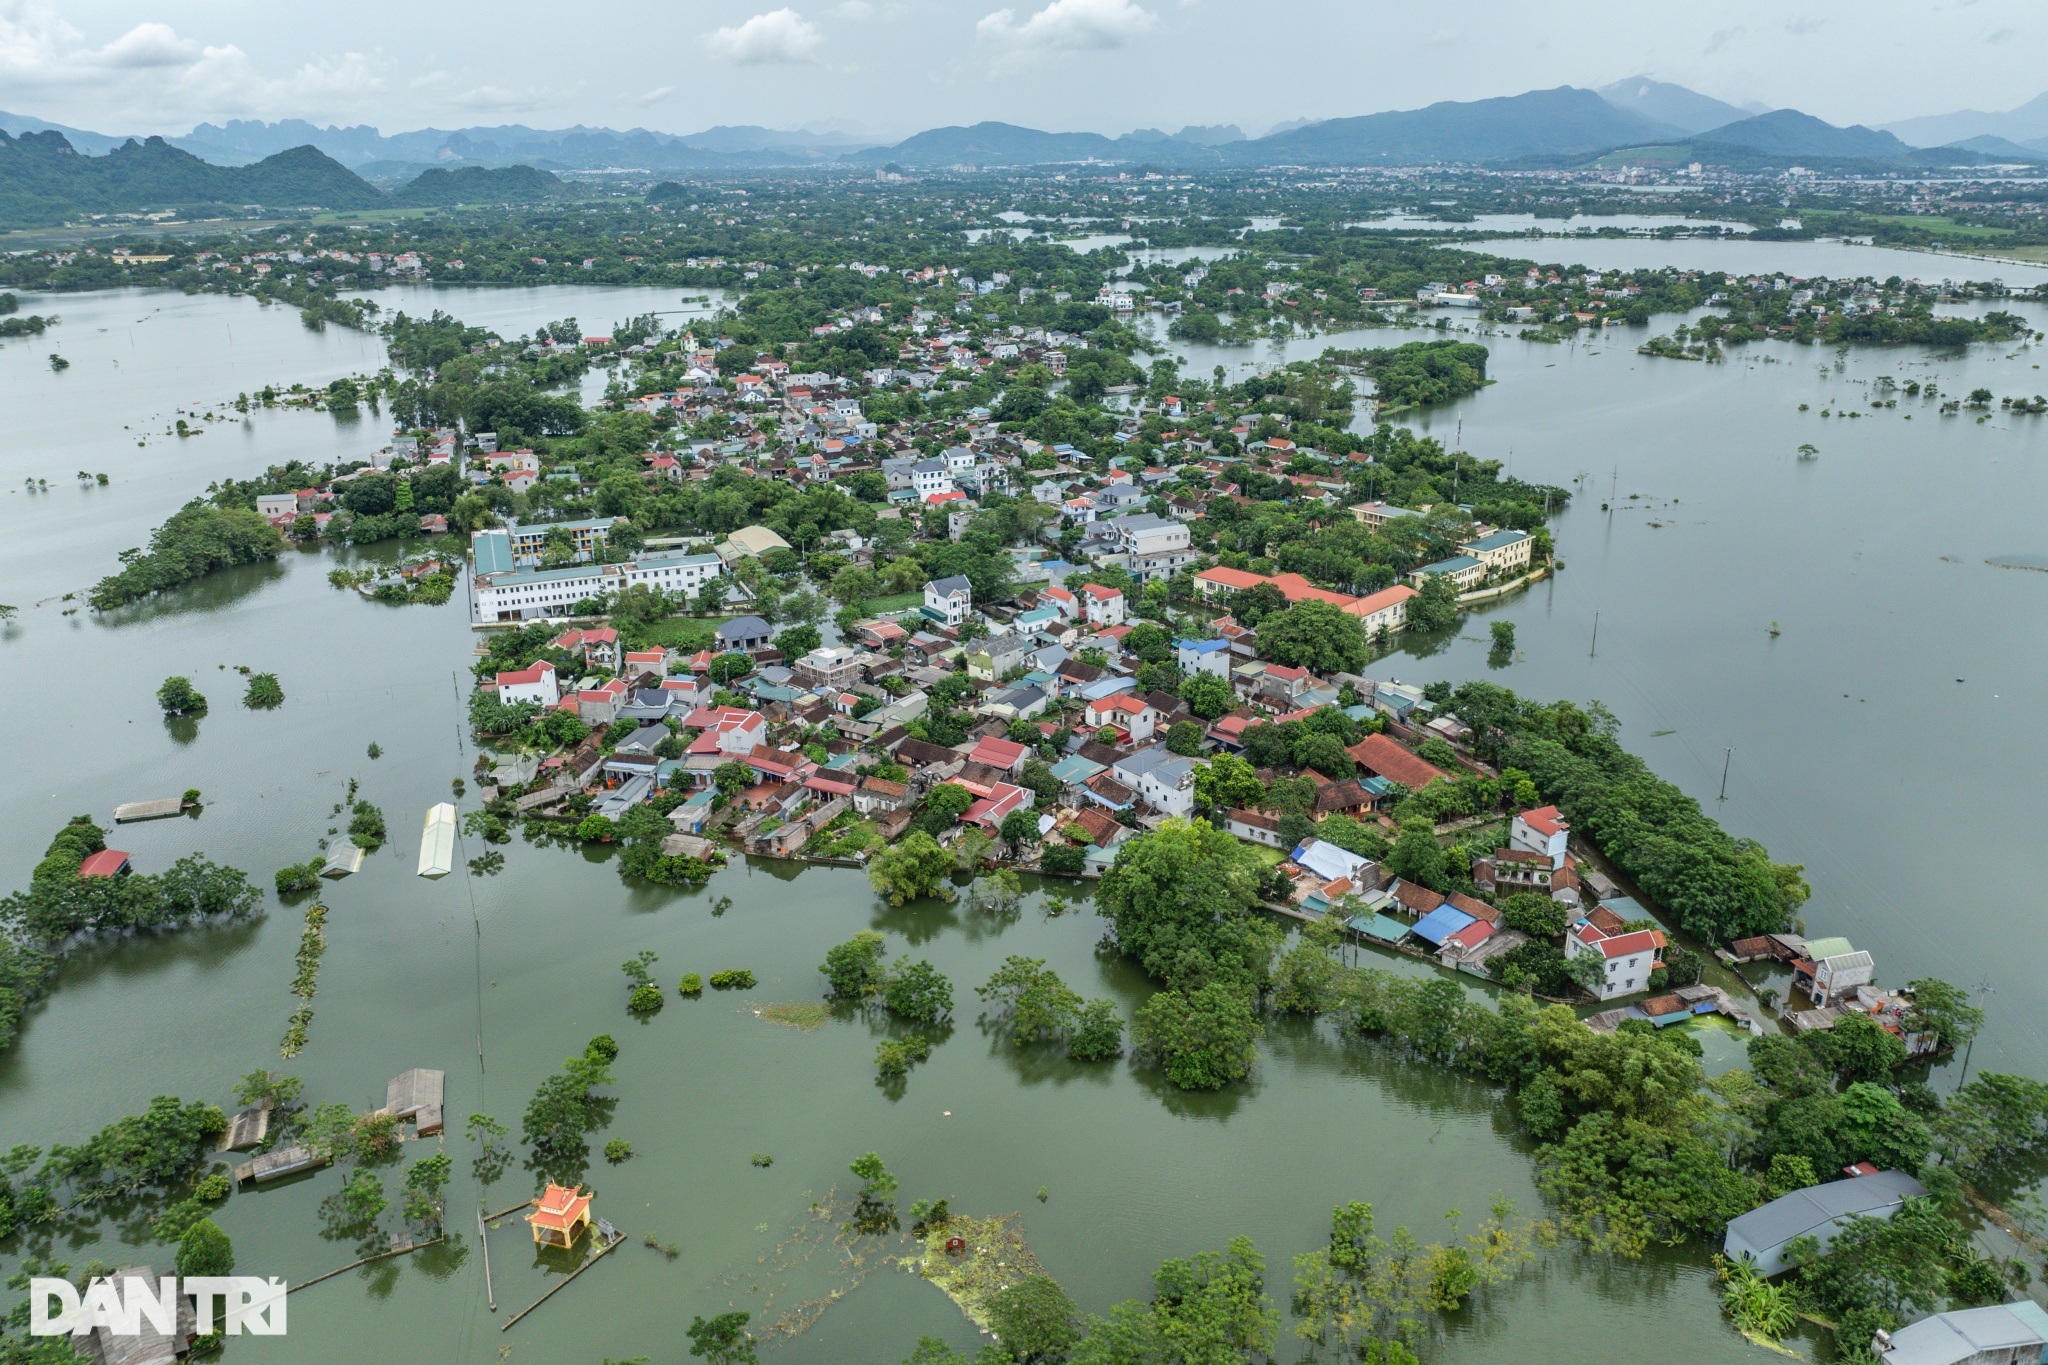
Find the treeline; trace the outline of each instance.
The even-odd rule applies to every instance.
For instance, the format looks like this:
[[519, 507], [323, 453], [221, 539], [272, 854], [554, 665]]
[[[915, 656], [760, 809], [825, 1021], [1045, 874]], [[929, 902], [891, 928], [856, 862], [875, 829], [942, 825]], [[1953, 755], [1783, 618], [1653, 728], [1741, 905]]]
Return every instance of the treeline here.
[[1577, 833], [1589, 840], [1655, 903], [1667, 909], [1685, 931], [1713, 944], [1784, 930], [1811, 892], [1799, 866], [1775, 863], [1760, 842], [1732, 837], [1693, 800], [1617, 743], [1615, 718], [1596, 703], [1587, 711], [1567, 702], [1535, 704], [1493, 684], [1473, 681], [1454, 690], [1451, 709], [1475, 730], [1474, 749], [1487, 762], [1528, 772], [1544, 798], [1558, 805]]
[[1348, 352], [1332, 350], [1323, 359], [1339, 364], [1356, 364], [1373, 380], [1381, 414], [1447, 402], [1477, 391], [1486, 384], [1487, 348], [1482, 344], [1449, 340], [1411, 342], [1397, 347]]
[[68, 943], [82, 935], [169, 929], [192, 923], [237, 918], [254, 912], [262, 896], [242, 872], [194, 854], [181, 858], [162, 874], [79, 877], [82, 861], [105, 848], [104, 831], [87, 816], [76, 816], [58, 832], [32, 873], [30, 886], [0, 899], [0, 1051], [12, 1046], [24, 1008], [46, 993], [59, 955]]
[[285, 541], [267, 520], [252, 510], [225, 508], [194, 501], [175, 513], [153, 533], [147, 550], [132, 549], [121, 552], [122, 570], [101, 580], [90, 593], [90, 603], [96, 610], [110, 610], [222, 568], [274, 559], [285, 547]]

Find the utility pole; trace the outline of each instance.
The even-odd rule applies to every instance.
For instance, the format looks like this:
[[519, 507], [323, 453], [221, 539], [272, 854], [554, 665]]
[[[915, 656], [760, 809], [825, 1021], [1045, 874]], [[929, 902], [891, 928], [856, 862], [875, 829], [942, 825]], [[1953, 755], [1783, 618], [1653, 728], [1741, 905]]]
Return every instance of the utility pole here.
[[1597, 638], [1600, 615], [1596, 610], [1596, 615], [1593, 629], [1592, 640], [1592, 647], [1589, 653], [1589, 657], [1597, 657]]
[[[1958, 1092], [1966, 1082], [1974, 1043], [1974, 1035], [1966, 1046], [1965, 1059], [1957, 1087]], [[1983, 998], [1987, 995], [1996, 993], [1987, 975], [1978, 985], [1977, 1002], [1981, 1010]]]
[[1722, 776], [1718, 800], [1722, 802], [1726, 801], [1726, 788], [1730, 763], [1732, 759], [1732, 744], [1724, 752], [1724, 770]]

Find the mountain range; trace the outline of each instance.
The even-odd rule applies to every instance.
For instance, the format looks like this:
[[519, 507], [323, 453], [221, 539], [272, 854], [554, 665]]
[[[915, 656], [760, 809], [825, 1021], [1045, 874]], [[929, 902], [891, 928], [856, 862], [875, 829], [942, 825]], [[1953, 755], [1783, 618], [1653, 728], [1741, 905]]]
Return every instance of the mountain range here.
[[[542, 131], [519, 125], [383, 134], [368, 125], [323, 128], [301, 121], [204, 123], [180, 138], [124, 139], [0, 112], [0, 224], [45, 224], [83, 213], [210, 205], [358, 208], [380, 205], [526, 202], [558, 192], [554, 171], [682, 172], [830, 166], [928, 168], [1097, 162], [1187, 169], [1303, 165], [1578, 165], [1597, 158], [1665, 165], [1692, 161], [1751, 170], [1794, 164], [1914, 167], [2048, 159], [2048, 95], [2001, 115], [1961, 113], [1884, 128], [1838, 127], [1791, 108], [1755, 113], [1672, 84], [1637, 76], [1596, 91], [1566, 86], [1489, 99], [1441, 102], [1417, 109], [1282, 125], [1255, 139], [1234, 125], [1188, 126], [1171, 135], [1152, 127], [1114, 138], [1091, 132], [1048, 132], [1000, 122], [930, 129], [887, 147], [836, 134], [721, 125], [692, 135], [582, 127]], [[1917, 139], [1967, 129], [1962, 136], [1931, 149]]]
[[1914, 147], [1931, 147], [1956, 144], [1987, 136], [2003, 139], [2036, 153], [2048, 152], [2048, 92], [2008, 111], [1994, 114], [1971, 110], [1905, 120], [1884, 125], [1884, 129]]

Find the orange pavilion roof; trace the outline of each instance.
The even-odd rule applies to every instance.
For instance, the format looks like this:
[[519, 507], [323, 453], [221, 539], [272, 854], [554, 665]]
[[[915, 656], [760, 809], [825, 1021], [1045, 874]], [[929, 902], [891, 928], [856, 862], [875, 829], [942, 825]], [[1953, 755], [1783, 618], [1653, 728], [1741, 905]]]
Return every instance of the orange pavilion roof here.
[[567, 1231], [582, 1217], [594, 1197], [574, 1188], [564, 1187], [551, 1183], [542, 1196], [536, 1209], [526, 1220], [534, 1226]]

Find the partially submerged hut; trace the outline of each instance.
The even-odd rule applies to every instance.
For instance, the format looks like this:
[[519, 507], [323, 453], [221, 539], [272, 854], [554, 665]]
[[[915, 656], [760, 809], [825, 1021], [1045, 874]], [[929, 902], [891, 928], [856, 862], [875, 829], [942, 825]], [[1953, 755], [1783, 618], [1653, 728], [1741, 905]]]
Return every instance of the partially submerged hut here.
[[183, 797], [121, 803], [115, 808], [114, 817], [116, 823], [165, 818], [181, 814], [188, 807]]
[[320, 874], [324, 878], [337, 880], [359, 871], [365, 856], [362, 849], [343, 839], [332, 847]]
[[444, 802], [433, 806], [425, 816], [417, 873], [421, 877], [438, 878], [452, 872], [456, 831], [456, 810], [452, 804]]
[[262, 1154], [251, 1161], [235, 1167], [233, 1173], [236, 1182], [261, 1184], [328, 1165], [330, 1158], [327, 1154], [301, 1145], [295, 1145], [280, 1150]]
[[429, 1069], [412, 1069], [394, 1078], [388, 1085], [385, 1112], [400, 1119], [416, 1122], [419, 1135], [425, 1136], [442, 1131], [445, 1082], [445, 1071]]

